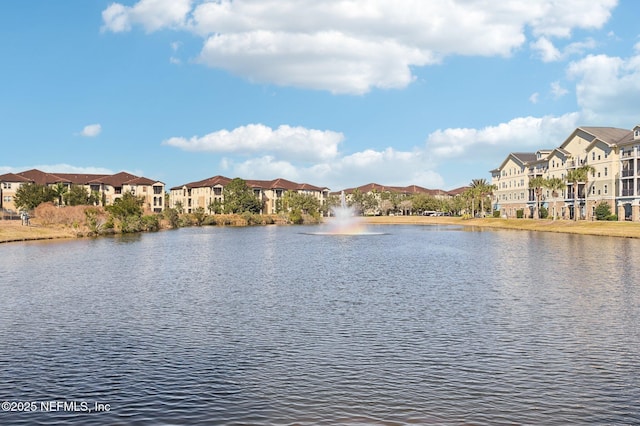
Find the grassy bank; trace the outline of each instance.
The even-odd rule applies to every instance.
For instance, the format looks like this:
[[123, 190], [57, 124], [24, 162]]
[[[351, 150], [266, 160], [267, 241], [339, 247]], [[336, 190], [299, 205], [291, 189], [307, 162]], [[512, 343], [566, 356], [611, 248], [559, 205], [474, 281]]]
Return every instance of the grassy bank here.
[[[591, 221], [575, 221], [557, 220], [505, 219], [492, 218], [478, 219], [465, 219], [454, 217], [395, 216], [365, 217], [366, 223], [375, 224], [446, 225], [455, 225], [469, 227], [493, 228], [579, 234], [586, 235], [609, 236], [632, 238], [640, 238], [640, 223], [627, 222]], [[37, 221], [33, 221], [31, 226], [22, 226], [20, 220], [0, 220], [0, 243], [49, 239], [73, 238], [78, 236], [77, 231], [68, 226], [54, 225], [43, 225]]]
[[20, 220], [0, 220], [0, 243], [36, 240], [56, 239], [65, 238], [71, 238], [75, 237], [75, 233], [68, 227], [54, 226], [44, 226], [35, 221], [29, 226], [23, 226]]
[[373, 224], [402, 224], [431, 225], [442, 224], [475, 227], [523, 230], [579, 234], [584, 235], [610, 236], [632, 238], [640, 238], [640, 223], [630, 222], [590, 221], [547, 220], [519, 219], [486, 218], [465, 219], [454, 217], [395, 216], [379, 216], [377, 217], [367, 217], [365, 222]]

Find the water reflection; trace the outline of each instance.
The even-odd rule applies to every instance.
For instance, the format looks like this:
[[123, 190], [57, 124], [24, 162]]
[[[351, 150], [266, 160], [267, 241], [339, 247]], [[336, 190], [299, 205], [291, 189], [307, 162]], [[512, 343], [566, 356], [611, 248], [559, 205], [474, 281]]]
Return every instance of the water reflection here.
[[112, 404], [109, 413], [0, 413], [0, 423], [189, 424], [625, 424], [640, 422], [640, 368], [636, 361], [640, 348], [638, 288], [633, 279], [640, 271], [631, 260], [640, 254], [639, 240], [503, 231], [462, 232], [459, 228], [398, 226], [373, 228], [382, 235], [334, 238], [305, 235], [305, 227], [203, 228], [139, 235], [132, 241], [105, 238], [52, 244], [32, 243], [0, 246], [0, 292], [0, 391], [9, 400], [81, 399]]

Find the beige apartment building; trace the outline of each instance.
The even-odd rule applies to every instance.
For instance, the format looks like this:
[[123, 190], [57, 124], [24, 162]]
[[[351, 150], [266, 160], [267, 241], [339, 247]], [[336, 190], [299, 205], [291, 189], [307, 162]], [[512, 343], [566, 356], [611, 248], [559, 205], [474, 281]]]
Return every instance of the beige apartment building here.
[[0, 208], [4, 211], [10, 211], [15, 212], [17, 209], [14, 202], [15, 194], [21, 185], [32, 183], [43, 185], [54, 186], [61, 184], [68, 188], [72, 185], [78, 185], [84, 187], [88, 193], [98, 192], [106, 205], [111, 205], [127, 191], [143, 199], [143, 209], [148, 212], [162, 212], [165, 207], [165, 187], [164, 183], [147, 178], [137, 176], [124, 172], [111, 175], [99, 174], [49, 173], [34, 169], [23, 172], [0, 175]]
[[[205, 179], [170, 188], [170, 205], [173, 209], [180, 205], [184, 213], [190, 213], [199, 207], [208, 212], [214, 212], [214, 206], [224, 206], [224, 188], [232, 179], [222, 176], [216, 176]], [[279, 178], [272, 180], [245, 180], [248, 186], [253, 190], [254, 194], [262, 204], [263, 208], [260, 214], [276, 214], [278, 207], [278, 202], [287, 191], [314, 196], [319, 201], [321, 206], [326, 204], [329, 194], [329, 189], [304, 183], [298, 183]]]
[[[640, 125], [631, 130], [608, 127], [578, 127], [557, 148], [541, 150], [534, 153], [510, 153], [499, 167], [491, 171], [492, 177], [491, 183], [496, 186], [493, 196], [493, 206], [503, 217], [516, 218], [518, 210], [523, 210], [525, 217], [534, 217], [536, 200], [534, 190], [529, 187], [530, 179], [537, 177], [562, 179], [566, 184], [566, 188], [555, 195], [548, 189], [542, 189], [541, 205], [548, 209], [549, 215], [565, 219], [574, 218], [574, 205], [577, 200], [579, 208], [577, 213], [579, 218], [590, 220], [594, 218], [596, 206], [603, 202], [609, 203], [612, 213], [618, 215], [619, 220], [640, 220], [640, 183], [638, 171], [640, 155]], [[593, 168], [586, 182], [578, 183], [577, 191], [566, 179], [569, 171], [587, 164]]]

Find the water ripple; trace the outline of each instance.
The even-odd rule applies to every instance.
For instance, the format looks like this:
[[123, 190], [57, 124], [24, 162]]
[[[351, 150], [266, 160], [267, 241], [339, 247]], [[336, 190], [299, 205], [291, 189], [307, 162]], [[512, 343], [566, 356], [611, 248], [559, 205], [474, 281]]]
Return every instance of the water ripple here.
[[110, 411], [95, 413], [62, 411], [0, 412], [0, 424], [90, 424], [152, 425], [159, 424], [387, 425], [640, 424], [640, 347], [638, 266], [624, 260], [640, 256], [640, 242], [615, 239], [505, 232], [467, 232], [461, 229], [399, 226], [374, 229], [378, 236], [319, 237], [300, 233], [300, 228], [204, 228], [145, 235], [130, 239], [104, 239], [56, 243], [0, 246], [0, 292], [0, 395], [6, 401], [80, 401], [109, 404]]

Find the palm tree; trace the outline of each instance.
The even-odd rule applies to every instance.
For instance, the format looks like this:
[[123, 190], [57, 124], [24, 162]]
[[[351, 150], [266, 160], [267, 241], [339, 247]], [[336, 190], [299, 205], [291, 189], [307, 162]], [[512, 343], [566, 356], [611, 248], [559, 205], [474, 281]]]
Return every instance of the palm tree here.
[[63, 182], [59, 182], [54, 186], [52, 188], [54, 194], [58, 199], [58, 206], [62, 205], [63, 199], [63, 195], [67, 193], [68, 191], [68, 186], [62, 183]]
[[566, 186], [565, 182], [559, 178], [554, 177], [546, 179], [545, 184], [544, 182], [544, 187], [552, 191], [552, 197], [554, 198], [554, 202], [553, 215], [552, 220], [556, 220], [557, 210], [557, 198], [559, 194], [558, 190], [559, 191], [564, 190]]
[[473, 179], [470, 186], [473, 190], [472, 195], [480, 197], [480, 209], [481, 215], [483, 218], [485, 214], [484, 205], [484, 201], [487, 196], [490, 196], [497, 187], [488, 183], [485, 179]]
[[542, 189], [544, 186], [546, 180], [541, 176], [537, 176], [529, 180], [529, 189], [533, 189], [535, 197], [536, 205], [536, 213], [537, 219], [540, 219], [540, 201], [542, 193]]
[[584, 183], [583, 193], [585, 200], [587, 188], [588, 178], [589, 173], [595, 171], [594, 167], [589, 165], [585, 165], [569, 171], [566, 178], [567, 182], [573, 184], [574, 208], [574, 220], [577, 221], [578, 219], [579, 203], [579, 194], [578, 187], [579, 183]]

